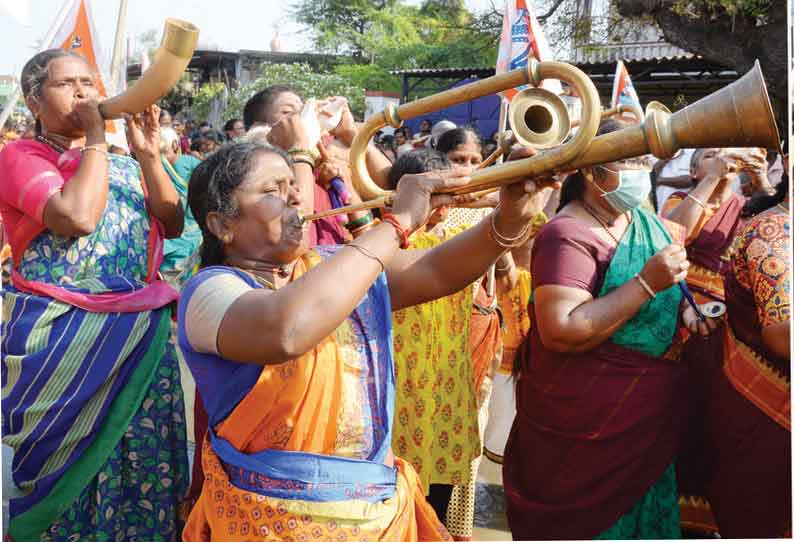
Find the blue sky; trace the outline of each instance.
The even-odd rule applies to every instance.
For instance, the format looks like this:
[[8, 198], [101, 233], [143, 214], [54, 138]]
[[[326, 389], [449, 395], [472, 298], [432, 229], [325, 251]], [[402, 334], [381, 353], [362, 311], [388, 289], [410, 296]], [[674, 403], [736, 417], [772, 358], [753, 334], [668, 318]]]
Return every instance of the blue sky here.
[[[288, 20], [287, 11], [289, 0], [128, 0], [127, 35], [136, 36], [152, 28], [160, 30], [166, 17], [175, 17], [187, 20], [197, 25], [201, 30], [200, 45], [212, 43], [222, 50], [235, 51], [242, 49], [269, 49], [270, 42], [277, 28], [284, 51], [308, 51], [311, 47], [307, 34], [298, 26]], [[10, 0], [14, 2], [29, 2], [30, 24], [27, 28], [0, 10], [0, 33], [2, 37], [3, 53], [0, 57], [0, 75], [17, 75], [26, 61], [35, 51], [31, 46], [45, 35], [64, 0]], [[112, 50], [119, 0], [90, 0], [101, 46], [109, 51]], [[477, 10], [489, 6], [489, 0], [467, 0], [467, 5], [472, 9]], [[495, 0], [496, 5], [501, 5], [503, 0]], [[411, 0], [412, 4], [420, 0]]]

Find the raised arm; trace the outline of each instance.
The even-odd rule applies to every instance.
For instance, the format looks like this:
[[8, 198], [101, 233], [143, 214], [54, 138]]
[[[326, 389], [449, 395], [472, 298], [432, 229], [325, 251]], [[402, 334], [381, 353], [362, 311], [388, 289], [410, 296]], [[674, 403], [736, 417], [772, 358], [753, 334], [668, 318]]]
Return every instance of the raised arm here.
[[43, 211], [43, 222], [48, 229], [61, 236], [70, 237], [84, 236], [93, 232], [102, 216], [107, 202], [108, 182], [108, 160], [106, 154], [107, 150], [104, 121], [99, 112], [97, 99], [82, 99], [75, 104], [75, 115], [80, 125], [84, 127], [86, 134], [85, 147], [101, 149], [97, 151], [84, 151], [78, 169], [67, 184], [48, 199]]
[[707, 210], [707, 203], [714, 193], [729, 187], [731, 164], [724, 156], [720, 156], [717, 149], [705, 151], [701, 159], [695, 174], [700, 180], [695, 187], [691, 190], [686, 198], [665, 214], [665, 218], [684, 226], [690, 234], [689, 238], [693, 239], [700, 233], [695, 230], [701, 223], [703, 217]]
[[159, 107], [155, 105], [149, 107], [141, 114], [133, 116], [126, 115], [127, 140], [140, 165], [143, 178], [148, 191], [148, 204], [152, 214], [163, 224], [166, 238], [175, 238], [181, 235], [184, 224], [184, 210], [179, 196], [162, 164], [160, 157]]
[[[231, 305], [225, 315], [218, 333], [219, 352], [225, 357], [237, 361], [263, 364], [284, 362], [299, 356], [313, 348], [338, 327], [352, 311], [381, 272], [392, 265], [395, 255], [399, 253], [400, 238], [395, 227], [387, 222], [373, 228], [295, 281], [276, 291], [256, 290], [244, 294]], [[415, 228], [426, 221], [432, 209], [430, 194], [442, 186], [459, 186], [469, 181], [465, 173], [449, 171], [433, 176], [427, 175], [406, 177], [396, 194], [393, 209], [401, 224], [407, 228]], [[448, 197], [438, 201], [438, 205], [450, 202]]]

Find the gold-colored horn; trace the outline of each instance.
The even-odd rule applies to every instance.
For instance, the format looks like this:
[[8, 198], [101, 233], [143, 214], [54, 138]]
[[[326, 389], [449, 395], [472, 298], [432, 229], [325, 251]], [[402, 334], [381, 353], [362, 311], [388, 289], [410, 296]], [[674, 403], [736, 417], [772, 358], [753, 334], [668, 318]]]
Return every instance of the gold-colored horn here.
[[[525, 159], [505, 163], [472, 172], [470, 183], [465, 186], [440, 190], [441, 193], [462, 194], [477, 193], [522, 179], [559, 171], [568, 171], [644, 155], [651, 153], [660, 158], [670, 158], [681, 148], [742, 147], [780, 148], [779, 135], [759, 63], [755, 62], [754, 67], [739, 79], [706, 97], [672, 114], [664, 107], [652, 107], [642, 123], [590, 139], [589, 135], [596, 132], [600, 117], [597, 94], [592, 84], [581, 83], [577, 70], [558, 63], [541, 63], [533, 69], [541, 68], [543, 76], [563, 79], [563, 74], [576, 81], [578, 95], [583, 97], [583, 125], [574, 138], [566, 144]], [[366, 208], [388, 205], [390, 193], [378, 189], [369, 177], [364, 161], [364, 152], [370, 136], [382, 126], [387, 114], [382, 112], [377, 120], [370, 119], [356, 137], [351, 153], [356, 188], [364, 199], [382, 198], [375, 204], [365, 201]], [[491, 80], [483, 80], [495, 91], [507, 83], [507, 89], [522, 84], [515, 71], [503, 75], [498, 84]], [[408, 111], [414, 116], [426, 113], [429, 109], [426, 102]], [[475, 94], [469, 98], [482, 95], [464, 87], [458, 87], [464, 90], [454, 103], [460, 103], [465, 95]], [[356, 211], [357, 206], [336, 209], [325, 216]], [[398, 119], [393, 110], [389, 115], [392, 120]], [[305, 218], [311, 220], [319, 217], [313, 214]]]
[[528, 88], [517, 93], [511, 101], [508, 116], [513, 135], [518, 143], [525, 146], [531, 146], [538, 149], [544, 149], [556, 146], [563, 142], [570, 132], [571, 124], [567, 107], [561, 98], [550, 91], [540, 88]]
[[496, 168], [508, 168], [514, 179], [524, 175], [511, 173], [526, 166], [526, 161], [541, 158], [549, 168], [562, 167], [587, 149], [597, 130], [600, 118], [598, 114], [599, 97], [594, 84], [581, 70], [569, 64], [551, 61], [538, 62], [533, 60], [529, 62], [527, 68], [515, 70], [452, 89], [396, 107], [392, 106], [368, 119], [361, 127], [351, 145], [350, 158], [354, 186], [362, 198], [366, 200], [389, 196], [390, 192], [382, 190], [372, 179], [367, 169], [365, 153], [370, 140], [377, 131], [388, 124], [396, 128], [401, 126], [403, 120], [413, 118], [446, 107], [505, 90], [526, 85], [539, 86], [543, 79], [553, 78], [562, 80], [571, 85], [582, 101], [583, 118], [581, 128], [573, 138], [565, 144], [551, 149], [538, 156], [476, 171], [471, 178], [482, 175], [487, 182], [492, 180], [491, 171]]
[[673, 113], [662, 103], [658, 101], [652, 100], [646, 104], [645, 113], [645, 117], [649, 116], [652, 111], [660, 111], [669, 114]]
[[[637, 122], [641, 122], [644, 117], [639, 107], [633, 104], [617, 104], [616, 106], [606, 109], [601, 112], [601, 120], [626, 113], [631, 113], [637, 120]], [[571, 124], [572, 127], [577, 127], [579, 124], [579, 119], [574, 119]], [[664, 106], [658, 102], [652, 102], [658, 104]]]
[[704, 98], [672, 114], [659, 109], [651, 111], [643, 123], [594, 138], [586, 148], [564, 164], [564, 168], [555, 164], [554, 153], [565, 145], [525, 159], [496, 165], [471, 174], [471, 182], [464, 187], [445, 189], [439, 192], [458, 194], [471, 193], [551, 172], [569, 170], [641, 156], [651, 153], [660, 158], [671, 158], [680, 148], [747, 147], [780, 148], [779, 134], [759, 63], [757, 60], [754, 67], [739, 79]]
[[198, 40], [199, 29], [190, 22], [170, 18], [165, 20], [165, 26], [161, 43], [155, 54], [153, 63], [137, 82], [126, 91], [101, 103], [99, 107], [104, 119], [116, 119], [121, 117], [123, 113], [137, 114], [158, 101], [172, 89], [180, 79], [191, 59]]

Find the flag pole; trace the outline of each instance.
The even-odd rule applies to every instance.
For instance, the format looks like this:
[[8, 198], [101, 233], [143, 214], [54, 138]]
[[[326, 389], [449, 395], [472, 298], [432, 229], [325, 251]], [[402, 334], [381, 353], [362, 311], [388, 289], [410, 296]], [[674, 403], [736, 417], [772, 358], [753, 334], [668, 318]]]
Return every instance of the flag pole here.
[[126, 26], [127, 0], [120, 0], [116, 31], [113, 52], [112, 56], [110, 78], [113, 89], [113, 93], [117, 93], [122, 89], [116, 87], [122, 75], [119, 72], [121, 68], [122, 50], [125, 45]]
[[[52, 47], [51, 42], [66, 16], [69, 12], [74, 0], [67, 0], [62, 6], [61, 10], [56, 17], [56, 18], [38, 49], [38, 53]], [[0, 115], [0, 129], [3, 129], [7, 121], [14, 109], [18, 100], [22, 93], [21, 86], [19, 80], [15, 78], [15, 86], [14, 90], [11, 94], [9, 100], [5, 105]]]

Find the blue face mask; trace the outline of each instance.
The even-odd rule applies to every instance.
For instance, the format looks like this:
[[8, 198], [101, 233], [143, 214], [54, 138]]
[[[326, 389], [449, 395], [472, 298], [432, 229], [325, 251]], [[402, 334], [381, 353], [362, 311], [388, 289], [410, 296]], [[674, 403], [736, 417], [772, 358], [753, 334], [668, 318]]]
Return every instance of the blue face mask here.
[[619, 181], [617, 188], [607, 193], [594, 182], [593, 184], [602, 192], [602, 196], [617, 213], [625, 213], [634, 210], [647, 200], [651, 189], [650, 171], [646, 170], [623, 170], [617, 171], [611, 170], [603, 166], [598, 166], [613, 173], [618, 173]]

